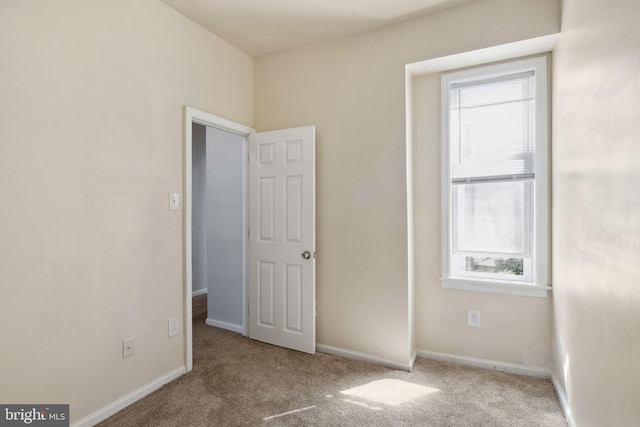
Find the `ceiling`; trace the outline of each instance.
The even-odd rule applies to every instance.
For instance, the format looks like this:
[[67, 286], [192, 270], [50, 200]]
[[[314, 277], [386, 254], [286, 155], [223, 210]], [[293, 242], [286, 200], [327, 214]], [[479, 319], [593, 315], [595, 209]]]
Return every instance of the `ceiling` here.
[[254, 58], [267, 54], [347, 35], [368, 31], [411, 19], [472, 0], [160, 0], [166, 4]]

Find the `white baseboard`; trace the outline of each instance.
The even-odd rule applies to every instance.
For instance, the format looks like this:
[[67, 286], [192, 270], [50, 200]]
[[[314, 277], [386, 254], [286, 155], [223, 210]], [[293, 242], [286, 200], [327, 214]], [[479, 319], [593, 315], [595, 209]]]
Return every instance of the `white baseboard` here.
[[412, 371], [416, 361], [418, 354], [417, 356], [417, 351], [414, 351], [414, 352], [410, 360], [410, 371]]
[[244, 335], [244, 329], [241, 325], [220, 321], [213, 319], [207, 318], [205, 322], [207, 325], [216, 327], [234, 332], [239, 333]]
[[160, 377], [124, 396], [116, 400], [83, 418], [71, 424], [71, 427], [90, 427], [108, 418], [128, 406], [150, 394], [166, 384], [184, 374], [186, 370], [185, 366], [174, 370]]
[[406, 371], [411, 371], [412, 363], [405, 363], [397, 362], [362, 353], [357, 352], [324, 344], [317, 343], [316, 346], [317, 351], [334, 355], [354, 360], [358, 360]]
[[565, 391], [557, 379], [555, 375], [552, 375], [551, 378], [553, 384], [561, 406], [566, 419], [568, 423], [569, 427], [576, 427], [575, 421], [574, 421], [570, 407], [567, 399]]
[[200, 289], [202, 290], [197, 290], [192, 292], [192, 297], [200, 296], [201, 295], [209, 293], [207, 289]]
[[425, 350], [418, 350], [416, 354], [420, 357], [435, 360], [452, 362], [465, 365], [487, 369], [491, 369], [503, 372], [511, 373], [535, 377], [547, 378], [551, 378], [551, 370], [544, 368], [532, 367], [504, 362], [456, 355], [452, 354], [434, 352]]

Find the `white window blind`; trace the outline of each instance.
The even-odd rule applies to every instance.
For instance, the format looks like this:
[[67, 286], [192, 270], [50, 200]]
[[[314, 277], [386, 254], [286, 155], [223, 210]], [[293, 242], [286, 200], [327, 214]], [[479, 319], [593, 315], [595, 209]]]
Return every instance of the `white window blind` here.
[[534, 151], [535, 143], [535, 79], [534, 70], [489, 79], [450, 84], [450, 138], [451, 180], [452, 184], [515, 180], [529, 180], [535, 177]]

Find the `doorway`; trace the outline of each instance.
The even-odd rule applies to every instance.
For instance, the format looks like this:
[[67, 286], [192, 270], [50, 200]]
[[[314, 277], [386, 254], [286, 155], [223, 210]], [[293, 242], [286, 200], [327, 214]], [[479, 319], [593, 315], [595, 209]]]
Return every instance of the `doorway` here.
[[247, 136], [255, 131], [250, 128], [186, 106], [185, 113], [185, 165], [184, 214], [185, 290], [184, 299], [185, 361], [187, 372], [193, 368], [192, 343], [192, 298], [195, 290], [197, 294], [204, 293], [205, 283], [208, 291], [208, 305], [207, 324], [235, 331], [246, 335], [247, 315], [246, 277], [247, 195], [246, 189], [247, 159]]
[[243, 152], [244, 136], [229, 132], [225, 130], [193, 123], [192, 134], [192, 180], [192, 259], [193, 271], [192, 296], [207, 293], [207, 313], [206, 324], [239, 333], [245, 334], [245, 327], [243, 321], [243, 214]]

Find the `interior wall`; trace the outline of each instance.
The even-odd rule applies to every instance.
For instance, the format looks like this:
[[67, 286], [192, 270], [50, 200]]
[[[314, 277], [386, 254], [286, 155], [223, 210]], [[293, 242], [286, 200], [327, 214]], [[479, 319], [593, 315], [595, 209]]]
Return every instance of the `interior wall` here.
[[[314, 124], [317, 130], [316, 158], [317, 162], [317, 342], [402, 363], [409, 362], [414, 350], [409, 307], [414, 301], [408, 286], [405, 138], [405, 64], [559, 32], [560, 5], [558, 0], [487, 0], [473, 2], [383, 29], [262, 57], [255, 60], [255, 127], [260, 131]], [[415, 313], [420, 313], [440, 303], [451, 319], [459, 317], [458, 305], [446, 308], [455, 295], [441, 301], [428, 299], [418, 288], [425, 285], [416, 283]], [[473, 294], [464, 297], [469, 305], [485, 304], [485, 295]], [[549, 311], [532, 307], [527, 315], [535, 320]], [[439, 256], [439, 240], [429, 247], [430, 259]], [[418, 331], [417, 341], [428, 348], [429, 337]], [[495, 353], [493, 359], [514, 360], [514, 354]], [[510, 312], [499, 318], [507, 322], [522, 313]], [[495, 298], [495, 310], [499, 309], [500, 298]], [[417, 258], [418, 264], [432, 261]], [[496, 337], [501, 330], [493, 328]]]
[[563, 6], [563, 31], [554, 54], [554, 91], [553, 208], [554, 358], [554, 375], [564, 389], [576, 426], [604, 425], [633, 426], [640, 420], [640, 364], [640, 266], [638, 259], [640, 244], [640, 145], [638, 141], [638, 124], [640, 117], [640, 3], [635, 0], [565, 0]]
[[207, 290], [207, 212], [207, 162], [206, 127], [193, 122], [192, 127], [192, 293], [198, 293]]
[[243, 159], [243, 151], [244, 137], [230, 132], [211, 127], [206, 127], [207, 207], [206, 233], [207, 239], [208, 320], [229, 324], [241, 329], [243, 324]]
[[[416, 301], [422, 309], [416, 311], [417, 349], [505, 362], [531, 367], [551, 369], [551, 344], [552, 310], [551, 298], [543, 298], [482, 293], [443, 288], [440, 281], [441, 259], [441, 73], [417, 77], [412, 80], [414, 154], [414, 178], [415, 258]], [[467, 326], [467, 309], [481, 310], [481, 328], [475, 328]], [[550, 65], [549, 54], [547, 60]]]
[[[251, 126], [253, 119], [253, 60], [157, 0], [126, 1], [44, 0], [2, 0], [0, 6], [0, 176], [7, 205], [0, 212], [0, 318], [7, 327], [1, 328], [0, 401], [4, 403], [47, 402], [70, 403], [72, 423], [163, 375], [185, 366], [184, 333], [168, 339], [168, 318], [184, 315], [183, 210], [169, 211], [169, 192], [183, 192], [184, 107], [188, 105]], [[122, 359], [122, 339], [135, 337], [135, 356]]]

